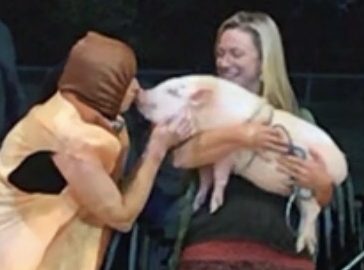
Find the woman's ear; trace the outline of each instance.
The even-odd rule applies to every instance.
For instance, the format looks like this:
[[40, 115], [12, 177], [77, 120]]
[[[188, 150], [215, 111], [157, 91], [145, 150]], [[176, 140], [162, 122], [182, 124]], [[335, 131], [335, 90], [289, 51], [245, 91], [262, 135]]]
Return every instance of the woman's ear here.
[[201, 88], [194, 91], [189, 98], [189, 101], [192, 106], [196, 107], [200, 107], [206, 104], [211, 100], [213, 92], [211, 89], [205, 88]]

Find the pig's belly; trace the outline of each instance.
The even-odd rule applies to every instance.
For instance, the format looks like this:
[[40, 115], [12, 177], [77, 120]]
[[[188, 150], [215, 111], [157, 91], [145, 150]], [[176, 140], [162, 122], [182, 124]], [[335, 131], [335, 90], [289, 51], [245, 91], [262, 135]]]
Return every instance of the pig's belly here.
[[258, 156], [255, 157], [248, 167], [246, 167], [241, 163], [240, 159], [242, 156], [246, 156], [246, 151], [242, 151], [236, 155], [234, 173], [244, 177], [248, 181], [253, 183], [253, 184], [261, 189], [271, 193], [287, 196], [291, 193], [287, 183], [291, 181], [287, 175], [281, 173], [276, 170], [276, 163], [274, 160], [271, 162], [267, 162]]
[[[330, 137], [321, 129], [297, 117], [283, 111], [276, 110], [273, 118], [272, 125], [282, 125], [288, 132], [294, 144], [304, 149], [314, 148], [322, 157], [326, 165], [328, 172], [331, 176], [334, 183], [339, 184], [347, 177], [347, 163], [344, 155]], [[235, 173], [243, 176], [260, 188], [267, 191], [283, 195], [287, 195], [287, 190], [283, 189], [284, 183], [287, 183], [288, 179], [287, 175], [282, 174], [276, 170], [276, 164], [275, 159], [278, 155], [273, 153], [268, 153], [272, 158], [272, 162], [267, 162], [258, 156], [254, 160], [247, 169], [244, 166], [246, 158], [252, 152], [246, 151], [239, 151], [236, 156], [235, 167]]]

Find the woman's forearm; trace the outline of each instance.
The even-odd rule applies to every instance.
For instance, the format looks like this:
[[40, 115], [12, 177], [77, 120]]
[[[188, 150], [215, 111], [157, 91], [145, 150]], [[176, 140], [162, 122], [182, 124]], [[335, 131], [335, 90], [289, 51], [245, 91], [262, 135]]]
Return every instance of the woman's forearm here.
[[[140, 162], [140, 165], [135, 169], [133, 174], [131, 175], [131, 179], [130, 183], [122, 194], [121, 201], [121, 208], [113, 210], [117, 211], [115, 216], [119, 218], [115, 225], [118, 226], [117, 222], [121, 227], [127, 225], [127, 227], [131, 227], [134, 222], [139, 215], [145, 205], [150, 193], [157, 173], [164, 158], [166, 154], [164, 150], [157, 153], [153, 151], [147, 149], [144, 154]], [[155, 141], [150, 143], [156, 143]]]
[[319, 185], [316, 186], [315, 191], [315, 197], [320, 206], [324, 207], [331, 203], [333, 194], [334, 186], [331, 182], [329, 183], [323, 183]]
[[241, 131], [242, 125], [216, 129], [200, 133], [189, 140], [185, 144], [173, 151], [173, 162], [174, 166], [182, 168], [194, 168], [210, 164], [224, 157], [235, 150], [239, 147], [243, 147], [244, 145], [243, 135]]
[[53, 159], [56, 165], [61, 171], [68, 183], [68, 189], [83, 210], [87, 212], [102, 223], [116, 229], [123, 231], [129, 231], [135, 220], [140, 213], [147, 200], [157, 172], [167, 151], [165, 150], [155, 150], [156, 148], [149, 147], [146, 152], [129, 185], [125, 192], [121, 193], [114, 182], [107, 173], [97, 158], [86, 160], [81, 160], [70, 156], [56, 155]]

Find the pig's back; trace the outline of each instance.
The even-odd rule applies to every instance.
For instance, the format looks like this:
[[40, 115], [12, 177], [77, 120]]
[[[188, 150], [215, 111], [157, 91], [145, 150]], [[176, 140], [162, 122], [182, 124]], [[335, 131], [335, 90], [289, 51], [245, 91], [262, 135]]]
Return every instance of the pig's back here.
[[[245, 89], [231, 82], [221, 79], [216, 80], [216, 78], [207, 76], [203, 81], [201, 78], [199, 81], [199, 87], [207, 87], [213, 90], [213, 98], [210, 99], [208, 103], [195, 110], [193, 114], [196, 120], [196, 124], [199, 130], [207, 130], [224, 126], [243, 123], [249, 119], [267, 103], [262, 98], [250, 93]], [[204, 80], [210, 84], [204, 85]], [[213, 81], [214, 86], [212, 89], [211, 81]]]

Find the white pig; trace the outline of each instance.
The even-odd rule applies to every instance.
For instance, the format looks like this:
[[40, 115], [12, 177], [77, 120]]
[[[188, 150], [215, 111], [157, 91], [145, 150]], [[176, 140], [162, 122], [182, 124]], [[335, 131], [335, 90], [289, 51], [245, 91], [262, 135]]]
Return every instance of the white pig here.
[[[158, 123], [172, 116], [183, 109], [189, 111], [195, 124], [196, 132], [203, 131], [231, 124], [242, 123], [246, 121], [266, 121], [273, 125], [279, 125], [287, 134], [287, 138], [292, 139], [292, 145], [301, 149], [314, 148], [322, 157], [334, 184], [338, 185], [346, 178], [348, 169], [345, 156], [328, 134], [318, 127], [303, 120], [285, 111], [274, 109], [264, 99], [229, 81], [209, 75], [190, 75], [166, 80], [149, 91], [141, 92], [138, 98], [137, 105], [139, 110], [146, 118], [154, 123]], [[216, 163], [209, 168], [200, 169], [200, 187], [195, 199], [194, 208], [198, 209], [205, 199], [209, 188], [213, 184], [213, 191], [210, 203], [210, 213], [215, 211], [222, 205], [224, 192], [230, 172], [240, 175], [263, 190], [286, 196], [290, 195], [287, 191], [286, 185], [281, 184], [291, 180], [288, 176], [276, 170], [278, 154], [272, 152], [266, 153], [270, 160], [263, 158], [250, 150], [242, 149], [237, 149], [234, 153]], [[296, 200], [301, 215], [296, 245], [297, 253], [307, 247], [311, 254], [315, 253], [317, 243], [316, 228], [316, 221], [321, 209], [314, 197], [305, 198], [298, 196]]]

